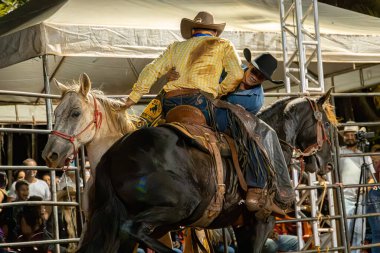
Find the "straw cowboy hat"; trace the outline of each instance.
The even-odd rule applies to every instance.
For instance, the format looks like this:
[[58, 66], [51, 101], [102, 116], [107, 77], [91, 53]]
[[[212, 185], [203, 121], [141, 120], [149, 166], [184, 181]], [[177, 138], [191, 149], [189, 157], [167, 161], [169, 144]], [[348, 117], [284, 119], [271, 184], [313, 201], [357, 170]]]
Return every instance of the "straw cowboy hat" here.
[[[345, 126], [343, 130], [339, 131], [342, 135], [343, 134], [347, 132], [358, 132], [359, 130], [359, 126], [355, 126], [353, 125], [351, 126]], [[353, 121], [347, 121], [347, 123], [353, 124], [351, 123], [357, 123]]]
[[273, 80], [271, 76], [276, 69], [277, 67], [277, 60], [269, 53], [264, 53], [260, 55], [252, 61], [251, 60], [251, 51], [247, 48], [246, 47], [243, 51], [244, 56], [248, 63], [250, 63], [258, 70], [259, 70], [266, 79], [275, 84], [283, 84], [283, 80]]
[[[349, 132], [358, 132], [359, 130], [359, 126], [345, 126], [343, 130], [341, 131], [342, 133]], [[357, 123], [354, 121], [347, 121], [347, 123], [352, 124]]]
[[182, 37], [186, 39], [190, 39], [192, 36], [192, 29], [198, 28], [200, 29], [205, 28], [203, 29], [208, 29], [215, 30], [217, 34], [216, 36], [218, 36], [222, 33], [224, 29], [226, 24], [225, 23], [217, 24], [214, 23], [214, 18], [212, 14], [208, 12], [204, 11], [200, 12], [199, 12], [193, 20], [191, 20], [187, 18], [183, 18], [181, 22], [180, 27]]

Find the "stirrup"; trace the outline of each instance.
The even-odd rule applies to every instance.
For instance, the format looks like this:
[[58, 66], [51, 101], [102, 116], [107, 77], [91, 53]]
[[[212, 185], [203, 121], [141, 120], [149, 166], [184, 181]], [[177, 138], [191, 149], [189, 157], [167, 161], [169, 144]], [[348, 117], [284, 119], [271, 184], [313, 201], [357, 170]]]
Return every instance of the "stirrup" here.
[[271, 203], [273, 204], [269, 207], [272, 212], [285, 216], [286, 216], [287, 213], [291, 211], [281, 209], [279, 206], [274, 203]]

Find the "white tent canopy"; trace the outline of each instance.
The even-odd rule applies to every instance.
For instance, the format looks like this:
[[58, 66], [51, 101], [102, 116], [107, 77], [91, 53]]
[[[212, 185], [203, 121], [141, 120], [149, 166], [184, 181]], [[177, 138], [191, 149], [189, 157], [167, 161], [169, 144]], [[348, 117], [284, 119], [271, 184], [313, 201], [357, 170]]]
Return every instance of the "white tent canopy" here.
[[[248, 46], [257, 53], [268, 51], [279, 56], [282, 52], [280, 26], [279, 8], [277, 0], [244, 1], [230, 1], [202, 0], [198, 1], [176, 0], [161, 1], [115, 0], [106, 1], [98, 0], [70, 0], [56, 11], [54, 9], [19, 26], [1, 37], [0, 44], [1, 53], [0, 68], [43, 54], [49, 54], [63, 56], [114, 57], [127, 58], [156, 58], [166, 46], [175, 41], [182, 40], [179, 31], [180, 20], [184, 17], [193, 18], [199, 10], [213, 11], [217, 21], [223, 21], [227, 23], [226, 29], [222, 36], [232, 41], [239, 51]], [[319, 18], [323, 58], [324, 62], [380, 62], [380, 19], [319, 3]], [[295, 43], [290, 43], [288, 48], [293, 48]], [[306, 27], [311, 23], [306, 20]]]
[[[102, 89], [108, 94], [127, 94], [142, 68], [161, 53], [171, 42], [181, 40], [179, 25], [182, 17], [193, 18], [200, 9], [210, 11], [216, 16], [216, 22], [226, 22], [227, 26], [222, 36], [232, 41], [240, 54], [246, 46], [256, 55], [263, 52], [271, 52], [281, 61], [282, 49], [278, 0], [266, 0], [254, 1], [246, 0], [234, 1], [202, 0], [192, 1], [182, 0], [148, 1], [130, 0], [49, 0], [52, 7], [32, 13], [38, 13], [23, 22], [18, 21], [17, 26], [6, 26], [22, 19], [23, 15], [16, 12], [8, 17], [9, 23], [0, 22], [0, 89], [36, 92], [43, 92], [43, 79], [41, 59], [35, 57], [48, 54], [49, 76], [64, 82], [77, 79], [81, 72], [87, 72], [91, 78], [95, 87]], [[318, 3], [322, 50], [325, 72], [328, 73], [352, 67], [352, 63], [371, 63], [380, 62], [380, 19]], [[9, 102], [35, 102], [36, 99], [22, 97], [0, 96], [0, 101]], [[295, 40], [287, 45], [290, 49], [294, 48]], [[150, 93], [156, 93], [161, 87], [155, 87]], [[278, 71], [276, 79], [281, 79], [282, 72]], [[43, 0], [32, 0], [28, 3], [37, 3]], [[311, 23], [306, 20], [306, 26]]]

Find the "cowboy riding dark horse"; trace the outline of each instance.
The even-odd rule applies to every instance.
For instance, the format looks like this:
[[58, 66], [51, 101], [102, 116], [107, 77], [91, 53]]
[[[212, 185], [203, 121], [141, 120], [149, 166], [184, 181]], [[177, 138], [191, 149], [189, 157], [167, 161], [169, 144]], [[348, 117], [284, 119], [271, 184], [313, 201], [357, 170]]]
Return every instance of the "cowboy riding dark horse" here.
[[[181, 34], [187, 41], [173, 43], [156, 59], [143, 69], [126, 103], [126, 108], [138, 102], [142, 96], [148, 92], [155, 81], [174, 67], [180, 74], [176, 80], [170, 81], [163, 87], [162, 112], [168, 121], [203, 124], [205, 129], [213, 128], [226, 132], [232, 136], [239, 155], [238, 163], [245, 173], [245, 179], [247, 183], [246, 206], [249, 211], [256, 212], [256, 216], [264, 218], [269, 216], [272, 211], [283, 214], [285, 210], [294, 200], [294, 194], [287, 171], [287, 166], [284, 159], [276, 133], [269, 126], [242, 107], [247, 108], [244, 98], [241, 94], [256, 94], [258, 86], [262, 92], [261, 82], [268, 80], [278, 84], [282, 82], [272, 80], [271, 76], [277, 65], [277, 61], [269, 54], [265, 54], [251, 61], [250, 51], [245, 50], [244, 54], [248, 63], [248, 67], [244, 73], [241, 67], [241, 63], [231, 42], [218, 37], [224, 29], [225, 24], [215, 24], [212, 14], [206, 12], [199, 12], [197, 16], [192, 20], [184, 18], [181, 23]], [[227, 73], [223, 81], [218, 83], [223, 70]], [[218, 98], [226, 95], [229, 103]], [[186, 131], [192, 132], [194, 128], [187, 125]], [[287, 177], [279, 177], [275, 175], [287, 175]]]

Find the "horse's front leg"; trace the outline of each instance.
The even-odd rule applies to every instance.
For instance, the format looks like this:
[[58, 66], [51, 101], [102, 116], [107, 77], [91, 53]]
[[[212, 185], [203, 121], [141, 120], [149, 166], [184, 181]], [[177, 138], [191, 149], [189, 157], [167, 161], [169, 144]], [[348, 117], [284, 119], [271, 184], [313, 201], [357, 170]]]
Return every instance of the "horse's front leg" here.
[[152, 237], [151, 234], [154, 229], [151, 225], [143, 222], [135, 222], [130, 220], [124, 222], [120, 228], [120, 246], [118, 252], [119, 253], [131, 252], [135, 252], [136, 248], [136, 243], [139, 241], [144, 243], [150, 248], [155, 250], [155, 252], [162, 253], [175, 253], [172, 249], [171, 242], [169, 247], [160, 241]]
[[239, 228], [235, 228], [234, 231], [236, 236], [238, 247], [237, 253], [260, 253], [266, 241], [269, 234], [273, 229], [275, 224], [275, 217], [271, 216], [265, 221], [252, 218], [252, 223]]
[[274, 216], [269, 216], [269, 218], [265, 221], [257, 219], [256, 220], [256, 224], [254, 228], [253, 241], [253, 243], [254, 253], [260, 253], [269, 235], [273, 230], [275, 224], [275, 220]]

